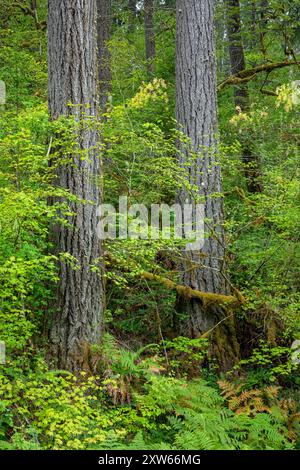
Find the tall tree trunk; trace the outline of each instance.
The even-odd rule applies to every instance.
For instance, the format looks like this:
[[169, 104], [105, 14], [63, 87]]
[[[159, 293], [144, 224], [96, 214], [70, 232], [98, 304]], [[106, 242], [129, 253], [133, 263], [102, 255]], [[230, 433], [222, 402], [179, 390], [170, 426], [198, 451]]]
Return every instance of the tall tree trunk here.
[[[246, 67], [243, 43], [242, 35], [240, 11], [240, 0], [226, 0], [227, 21], [227, 25], [229, 45], [229, 51], [231, 67], [231, 73], [235, 74], [245, 69]], [[242, 153], [246, 182], [248, 191], [253, 193], [262, 191], [260, 164], [259, 157], [254, 154], [248, 144], [243, 145]], [[236, 107], [243, 112], [248, 112], [250, 107], [250, 98], [247, 84], [243, 84], [234, 86], [234, 98]]]
[[[190, 145], [178, 143], [178, 152], [180, 164], [185, 167], [190, 160], [190, 153], [197, 155], [189, 169], [189, 183], [197, 187], [196, 197], [201, 196], [204, 202], [207, 238], [201, 251], [183, 251], [181, 284], [205, 292], [227, 294], [229, 290], [226, 274], [225, 239], [223, 227], [223, 213], [221, 175], [217, 157], [217, 112], [216, 89], [216, 63], [214, 37], [214, 0], [177, 0], [176, 81], [176, 118], [181, 130], [190, 140]], [[181, 299], [178, 299], [177, 308], [181, 318], [179, 326], [180, 333], [196, 337], [215, 327], [218, 322], [228, 314], [221, 305], [208, 305], [197, 299]], [[224, 369], [231, 366], [238, 354], [238, 346], [236, 342], [232, 316], [216, 329], [219, 339], [215, 343], [216, 352]], [[182, 207], [188, 196], [187, 191], [180, 191], [178, 199]]]
[[155, 67], [154, 61], [156, 53], [155, 43], [154, 22], [154, 0], [144, 0], [144, 10], [145, 32], [145, 44], [147, 65], [148, 76], [153, 76]]
[[[96, 149], [98, 140], [96, 128], [86, 122], [97, 118], [96, 96], [97, 84], [96, 60], [97, 56], [96, 21], [96, 0], [49, 0], [48, 26], [49, 110], [50, 116], [54, 120], [64, 115], [76, 120], [79, 126], [73, 136], [78, 148], [74, 152], [71, 162], [65, 164], [61, 163], [57, 170], [57, 184], [61, 187], [68, 189], [71, 193], [88, 202], [84, 203], [76, 202], [71, 203], [71, 210], [75, 215], [68, 217], [68, 226], [60, 225], [53, 228], [53, 239], [57, 254], [68, 253], [78, 264], [77, 269], [62, 258], [60, 262], [60, 279], [57, 294], [57, 308], [52, 320], [50, 335], [51, 353], [57, 366], [76, 372], [87, 366], [87, 359], [90, 343], [99, 344], [103, 331], [104, 283], [99, 258], [101, 254], [101, 246], [97, 237], [97, 208], [102, 199], [97, 182], [100, 172], [100, 165]], [[94, 269], [95, 264], [99, 270]]]
[[97, 31], [98, 43], [98, 69], [99, 91], [99, 104], [102, 113], [106, 111], [108, 98], [111, 92], [111, 77], [110, 58], [110, 54], [108, 46], [108, 42], [110, 38], [111, 24], [111, 0], [97, 0], [97, 10], [98, 14], [97, 25], [98, 33]]

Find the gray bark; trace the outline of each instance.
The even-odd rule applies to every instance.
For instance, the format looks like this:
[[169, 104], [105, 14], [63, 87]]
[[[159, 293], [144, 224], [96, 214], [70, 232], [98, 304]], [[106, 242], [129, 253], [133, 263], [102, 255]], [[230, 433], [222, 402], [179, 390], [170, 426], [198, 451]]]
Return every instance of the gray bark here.
[[98, 31], [97, 35], [98, 39], [98, 69], [99, 91], [99, 103], [101, 111], [105, 112], [107, 104], [108, 98], [111, 92], [111, 79], [110, 56], [108, 42], [110, 38], [111, 26], [111, 0], [97, 0], [97, 10], [98, 14], [97, 27]]
[[144, 10], [145, 32], [145, 44], [147, 65], [148, 76], [153, 76], [155, 67], [154, 61], [156, 53], [155, 41], [154, 20], [154, 0], [144, 0]]
[[[189, 169], [189, 182], [197, 186], [197, 195], [204, 199], [207, 237], [202, 251], [184, 252], [181, 270], [182, 274], [180, 283], [201, 291], [226, 294], [230, 291], [226, 280], [225, 241], [223, 226], [223, 210], [222, 197], [217, 197], [221, 190], [221, 172], [217, 156], [217, 112], [216, 89], [216, 63], [214, 37], [214, 0], [177, 0], [176, 83], [176, 118], [181, 130], [190, 140], [190, 147], [179, 143], [179, 161], [181, 166], [186, 166], [190, 153], [194, 152], [198, 155]], [[177, 308], [179, 314], [184, 314], [185, 318], [180, 320], [179, 331], [189, 336], [196, 337], [214, 327], [226, 314], [221, 306], [205, 306], [200, 300], [179, 298]], [[225, 369], [231, 362], [236, 353], [234, 337], [230, 322], [224, 322], [223, 326], [228, 328], [228, 340], [227, 351], [218, 351], [222, 356], [221, 361]], [[181, 190], [177, 198], [182, 205], [186, 201], [187, 193]]]
[[[97, 184], [100, 173], [100, 163], [96, 151], [98, 135], [95, 128], [84, 124], [85, 119], [97, 119], [96, 95], [97, 87], [96, 61], [97, 57], [96, 36], [96, 0], [49, 0], [48, 11], [49, 112], [52, 120], [64, 116], [74, 118], [80, 124], [74, 138], [80, 150], [72, 155], [72, 161], [66, 164], [60, 163], [57, 170], [57, 184], [86, 201], [92, 201], [87, 203], [71, 203], [71, 209], [76, 214], [68, 219], [70, 226], [59, 225], [53, 228], [53, 240], [56, 253], [68, 253], [77, 260], [79, 268], [75, 270], [68, 262], [60, 261], [60, 280], [57, 293], [57, 307], [53, 318], [50, 332], [51, 354], [57, 367], [64, 368], [75, 372], [87, 366], [88, 352], [90, 343], [99, 343], [103, 330], [104, 290], [103, 274], [98, 260], [101, 254], [101, 247], [96, 235], [97, 217], [97, 207], [101, 200], [101, 193]], [[99, 268], [99, 272], [95, 272], [91, 267], [95, 263]], [[84, 159], [79, 155], [83, 151]], [[75, 105], [70, 107], [68, 103]]]

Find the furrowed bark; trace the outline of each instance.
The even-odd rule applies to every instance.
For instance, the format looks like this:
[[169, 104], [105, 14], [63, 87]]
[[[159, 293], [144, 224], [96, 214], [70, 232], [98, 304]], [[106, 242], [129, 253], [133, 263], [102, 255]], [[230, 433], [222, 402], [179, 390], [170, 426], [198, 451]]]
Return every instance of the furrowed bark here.
[[[57, 291], [57, 303], [50, 330], [51, 355], [56, 367], [76, 372], [87, 366], [89, 345], [100, 342], [103, 330], [103, 315], [105, 300], [102, 266], [99, 260], [101, 253], [101, 245], [97, 237], [97, 208], [101, 200], [101, 191], [97, 183], [100, 176], [100, 164], [96, 149], [98, 138], [96, 127], [92, 124], [87, 126], [86, 120], [96, 121], [97, 117], [97, 76], [96, 61], [97, 57], [96, 38], [96, 0], [49, 0], [48, 27], [49, 111], [52, 121], [64, 115], [73, 119], [79, 124], [74, 136], [77, 148], [72, 157], [72, 161], [64, 165], [62, 154], [56, 173], [56, 185], [68, 190], [79, 198], [89, 202], [71, 202], [71, 210], [76, 215], [68, 217], [69, 226], [57, 225], [53, 227], [52, 238], [57, 255], [67, 253], [77, 262], [77, 270], [60, 256], [59, 273], [60, 280]], [[97, 271], [93, 270], [93, 265], [97, 267]]]
[[[176, 81], [176, 117], [180, 130], [191, 140], [189, 145], [178, 142], [178, 155], [180, 166], [187, 167], [191, 152], [197, 156], [188, 167], [189, 182], [197, 187], [196, 197], [201, 197], [204, 201], [207, 238], [201, 251], [182, 252], [181, 277], [180, 284], [202, 292], [227, 295], [231, 292], [226, 274], [226, 252], [223, 224], [223, 213], [221, 173], [217, 155], [217, 113], [216, 90], [216, 63], [214, 37], [214, 0], [200, 0], [196, 2], [192, 0], [177, 0]], [[180, 295], [177, 304], [177, 318], [179, 333], [193, 337], [197, 337], [214, 327], [226, 314], [222, 306], [215, 304], [206, 305], [201, 299], [194, 298], [186, 299]], [[215, 345], [221, 366], [224, 370], [231, 366], [238, 355], [238, 348], [232, 323], [225, 321], [219, 329], [222, 340], [218, 340]], [[178, 195], [178, 200], [182, 206], [189, 197], [187, 191], [181, 190]]]

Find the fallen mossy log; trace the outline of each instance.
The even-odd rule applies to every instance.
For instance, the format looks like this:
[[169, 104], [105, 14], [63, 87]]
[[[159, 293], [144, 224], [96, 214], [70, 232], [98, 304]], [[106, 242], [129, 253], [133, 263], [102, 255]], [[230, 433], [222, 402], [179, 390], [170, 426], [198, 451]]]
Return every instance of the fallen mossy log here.
[[179, 296], [189, 299], [193, 298], [196, 299], [200, 299], [206, 306], [214, 303], [221, 304], [225, 304], [238, 307], [238, 306], [243, 304], [247, 301], [239, 291], [235, 290], [235, 296], [231, 295], [225, 295], [207, 292], [198, 291], [187, 286], [177, 284], [169, 279], [163, 277], [158, 275], [153, 274], [149, 272], [142, 272], [141, 277], [144, 279], [158, 282], [163, 285], [167, 288], [171, 290], [176, 290]]

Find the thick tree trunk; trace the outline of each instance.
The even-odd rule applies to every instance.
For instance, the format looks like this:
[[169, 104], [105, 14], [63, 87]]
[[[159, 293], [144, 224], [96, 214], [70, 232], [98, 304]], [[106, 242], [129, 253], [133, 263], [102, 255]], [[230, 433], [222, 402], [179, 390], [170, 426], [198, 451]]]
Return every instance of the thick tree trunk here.
[[[239, 73], [246, 68], [241, 26], [240, 7], [240, 0], [226, 0], [227, 24], [231, 70], [232, 75]], [[260, 164], [259, 157], [254, 154], [253, 153], [249, 145], [243, 145], [242, 153], [246, 182], [248, 191], [253, 193], [262, 191]], [[241, 111], [248, 112], [250, 107], [250, 100], [248, 86], [245, 82], [245, 84], [236, 85], [234, 88], [234, 97], [236, 106]]]
[[155, 43], [154, 20], [154, 0], [144, 0], [144, 10], [145, 32], [145, 45], [147, 65], [148, 76], [153, 76], [155, 68], [154, 60], [156, 53]]
[[[188, 163], [191, 153], [197, 155], [189, 169], [189, 182], [197, 187], [196, 197], [201, 196], [204, 202], [207, 238], [201, 251], [183, 251], [181, 283], [199, 291], [227, 295], [230, 289], [226, 279], [225, 240], [223, 228], [223, 207], [221, 193], [221, 174], [217, 156], [217, 113], [216, 90], [216, 63], [214, 39], [214, 0], [177, 0], [176, 85], [176, 118], [181, 130], [190, 140], [190, 146], [179, 143], [179, 164], [185, 167]], [[227, 315], [226, 309], [219, 305], [207, 305], [199, 299], [185, 299], [178, 297], [179, 329], [180, 333], [196, 337], [214, 328], [217, 323]], [[238, 354], [238, 348], [235, 338], [233, 323], [231, 317], [218, 328], [219, 340], [215, 342], [216, 351], [223, 368], [229, 368]], [[189, 196], [184, 190], [177, 196], [182, 206]]]
[[110, 38], [111, 22], [111, 0], [97, 0], [97, 6], [98, 18], [97, 22], [98, 52], [98, 69], [99, 91], [99, 101], [100, 109], [102, 113], [106, 111], [108, 98], [111, 92], [111, 77], [110, 58], [110, 54], [108, 46], [108, 42]]
[[[103, 274], [99, 260], [101, 249], [96, 230], [97, 222], [97, 208], [101, 200], [101, 196], [97, 181], [100, 171], [99, 159], [97, 155], [97, 131], [93, 125], [87, 125], [86, 120], [96, 120], [97, 115], [96, 96], [97, 84], [96, 61], [97, 56], [96, 39], [96, 0], [49, 0], [48, 27], [49, 97], [49, 112], [52, 119], [56, 119], [63, 115], [77, 120], [78, 126], [74, 139], [78, 148], [72, 156], [72, 161], [66, 164], [61, 163], [57, 170], [57, 184], [78, 197], [84, 199], [87, 203], [72, 203], [71, 210], [76, 214], [68, 218], [69, 226], [60, 225], [53, 228], [53, 239], [57, 254], [67, 253], [73, 257], [78, 265], [76, 270], [68, 261], [60, 260], [60, 279], [57, 295], [57, 308], [53, 318], [50, 334], [51, 353], [57, 367], [64, 368], [76, 372], [86, 366], [89, 344], [99, 343], [103, 330], [104, 290]], [[97, 266], [100, 270], [94, 270], [93, 265]]]

